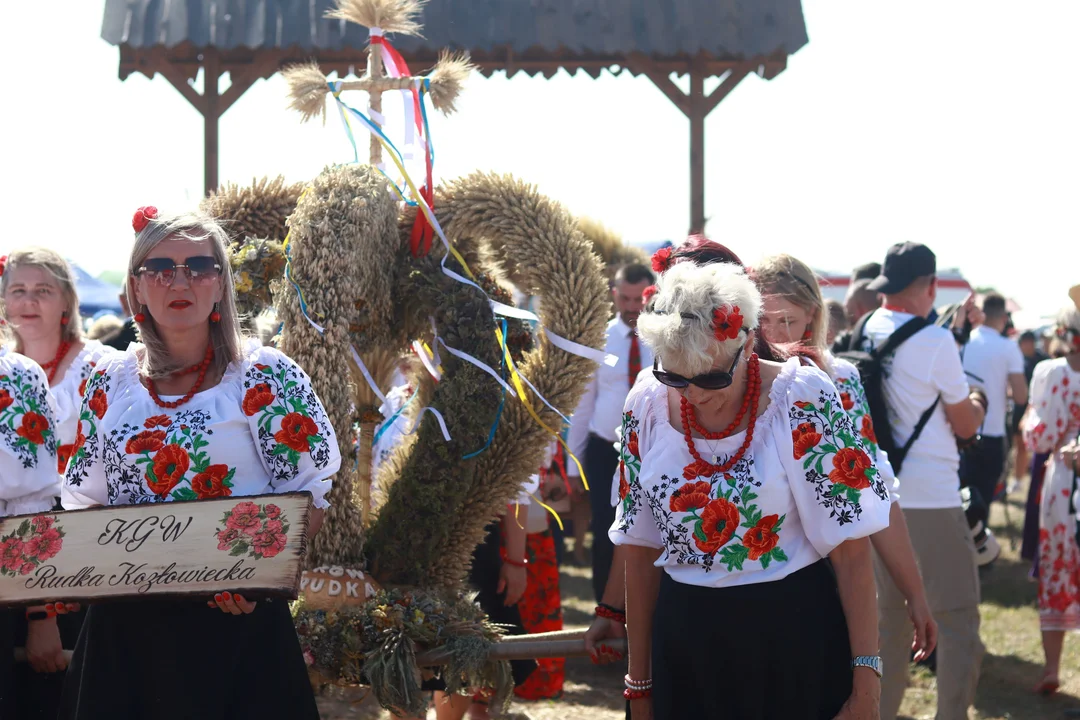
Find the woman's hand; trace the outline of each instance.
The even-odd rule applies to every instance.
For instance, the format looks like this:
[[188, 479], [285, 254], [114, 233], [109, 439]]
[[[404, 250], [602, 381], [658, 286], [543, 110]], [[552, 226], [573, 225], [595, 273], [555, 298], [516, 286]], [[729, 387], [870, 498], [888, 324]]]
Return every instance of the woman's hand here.
[[1080, 458], [1080, 444], [1074, 441], [1060, 450], [1061, 458], [1066, 467], [1071, 470], [1077, 471], [1077, 463]]
[[525, 592], [527, 585], [527, 576], [526, 567], [513, 565], [507, 562], [502, 562], [500, 569], [499, 578], [496, 593], [505, 593], [504, 605], [509, 607], [517, 604]]
[[602, 643], [603, 640], [626, 638], [626, 631], [625, 626], [615, 620], [597, 616], [584, 636], [586, 648], [594, 664], [601, 665], [623, 660], [623, 655]]
[[26, 644], [27, 660], [34, 671], [40, 673], [55, 673], [63, 671], [67, 668], [68, 662], [64, 654], [57, 622], [55, 616], [46, 619], [29, 621], [28, 626]]
[[249, 614], [255, 609], [257, 602], [245, 600], [241, 595], [235, 593], [225, 592], [224, 593], [216, 594], [214, 600], [208, 602], [208, 607], [213, 608], [218, 608], [224, 612], [234, 615]]
[[835, 720], [880, 720], [880, 679], [868, 668], [855, 668], [853, 678], [853, 689], [851, 694]]
[[650, 697], [630, 701], [631, 716], [632, 720], [653, 720], [653, 706], [651, 696]]
[[912, 601], [907, 601], [907, 609], [909, 617], [914, 626], [914, 635], [912, 649], [915, 653], [914, 662], [920, 662], [928, 658], [936, 646], [938, 630], [937, 626], [924, 595], [920, 595]]

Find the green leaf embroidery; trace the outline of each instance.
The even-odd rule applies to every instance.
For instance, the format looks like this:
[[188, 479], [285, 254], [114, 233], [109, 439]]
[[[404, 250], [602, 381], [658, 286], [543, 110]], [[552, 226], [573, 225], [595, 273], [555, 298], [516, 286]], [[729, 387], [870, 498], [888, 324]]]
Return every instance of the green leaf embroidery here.
[[860, 499], [860, 492], [854, 488], [848, 487], [846, 493], [848, 501], [854, 504], [858, 504]]
[[778, 534], [784, 521], [786, 518], [786, 514], [781, 516], [772, 529], [772, 532]]
[[770, 553], [777, 562], [784, 562], [788, 561], [788, 557], [786, 555], [783, 550], [778, 547], [773, 549]]
[[700, 520], [696, 514], [690, 514], [683, 517], [680, 522], [683, 523]]
[[763, 569], [767, 569], [772, 559], [772, 553], [766, 553], [759, 558], [762, 568]]
[[703, 542], [707, 542], [707, 539], [703, 531], [702, 526], [702, 522], [699, 518], [695, 524], [693, 533], [694, 537]]
[[292, 450], [286, 445], [282, 444], [275, 445], [272, 455], [279, 455], [286, 454]]
[[830, 489], [828, 496], [831, 497], [835, 497], [845, 492], [845, 486], [838, 484], [834, 484]]
[[236, 470], [235, 468], [230, 468], [227, 474], [223, 480], [223, 486], [227, 488], [233, 488], [232, 482], [231, 482], [235, 474]]
[[177, 500], [197, 500], [198, 498], [197, 494], [189, 488], [186, 487], [173, 490], [172, 497]]
[[295, 466], [299, 465], [300, 456], [298, 452], [290, 448], [289, 447], [287, 459], [290, 463]]
[[727, 566], [727, 570], [730, 572], [734, 569], [739, 571], [743, 570], [743, 564], [749, 555], [749, 551], [744, 545], [738, 545], [725, 547], [721, 553], [720, 562]]

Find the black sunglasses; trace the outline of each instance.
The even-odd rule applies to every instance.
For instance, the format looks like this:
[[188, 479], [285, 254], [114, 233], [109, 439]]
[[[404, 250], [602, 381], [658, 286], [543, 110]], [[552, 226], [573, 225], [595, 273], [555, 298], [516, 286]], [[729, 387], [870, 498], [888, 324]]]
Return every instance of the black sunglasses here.
[[663, 385], [677, 389], [684, 389], [691, 384], [706, 390], [719, 390], [732, 386], [734, 373], [743, 353], [738, 351], [728, 371], [716, 370], [689, 378], [659, 369], [659, 358], [654, 358], [653, 369], [654, 377]]
[[170, 258], [147, 258], [136, 272], [141, 275], [145, 274], [152, 280], [163, 286], [171, 286], [175, 279], [178, 270], [183, 269], [186, 273], [189, 283], [194, 284], [205, 284], [211, 282], [221, 274], [221, 267], [212, 256], [194, 256], [186, 259], [183, 264], [178, 264]]

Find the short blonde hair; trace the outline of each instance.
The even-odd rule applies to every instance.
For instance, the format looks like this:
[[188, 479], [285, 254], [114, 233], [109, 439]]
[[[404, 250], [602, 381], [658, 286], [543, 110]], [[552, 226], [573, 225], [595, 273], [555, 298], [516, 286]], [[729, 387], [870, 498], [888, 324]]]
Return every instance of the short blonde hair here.
[[[747, 340], [743, 331], [757, 330], [762, 304], [761, 294], [742, 268], [736, 264], [720, 263], [700, 266], [692, 263], [677, 263], [659, 276], [657, 290], [648, 309], [638, 318], [638, 330], [642, 339], [658, 357], [678, 357], [689, 371], [696, 374], [706, 372], [712, 367], [718, 346], [732, 355]], [[735, 339], [718, 340], [714, 324], [714, 310], [732, 311], [737, 308], [742, 318], [742, 327]]]
[[[0, 283], [0, 315], [6, 317], [7, 309], [3, 299], [8, 289], [12, 272], [19, 267], [38, 267], [49, 273], [56, 281], [66, 303], [68, 323], [61, 327], [61, 340], [75, 344], [82, 336], [82, 320], [79, 310], [79, 302], [74, 274], [68, 262], [59, 254], [53, 250], [41, 247], [30, 247], [12, 251], [7, 257]], [[17, 349], [22, 349], [21, 340], [13, 327], [8, 324], [7, 328], [16, 341]]]
[[778, 296], [807, 312], [812, 318], [810, 326], [811, 338], [805, 343], [817, 348], [827, 347], [828, 318], [823, 297], [814, 272], [807, 265], [787, 253], [768, 257], [755, 265], [751, 272], [758, 287], [764, 296]]
[[[209, 243], [212, 255], [221, 268], [222, 297], [217, 307], [221, 320], [210, 324], [210, 340], [215, 350], [211, 368], [218, 373], [224, 373], [229, 364], [240, 359], [243, 342], [235, 300], [235, 292], [226, 249], [228, 237], [218, 222], [202, 214], [191, 213], [153, 219], [137, 234], [130, 258], [125, 290], [129, 307], [137, 314], [141, 307], [135, 295], [136, 273], [155, 246], [168, 238], [177, 237], [199, 242], [204, 240]], [[147, 313], [146, 320], [139, 324], [139, 336], [146, 349], [146, 354], [141, 360], [142, 370], [151, 378], [165, 377], [182, 368], [181, 364], [171, 358], [151, 316]]]

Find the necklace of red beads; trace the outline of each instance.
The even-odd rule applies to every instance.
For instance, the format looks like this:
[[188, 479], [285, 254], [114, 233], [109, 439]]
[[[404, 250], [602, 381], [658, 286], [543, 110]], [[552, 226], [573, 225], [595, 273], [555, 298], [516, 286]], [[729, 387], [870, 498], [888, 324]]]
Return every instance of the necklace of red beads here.
[[[733, 422], [721, 432], [710, 432], [700, 425], [695, 416], [693, 407], [685, 397], [681, 398], [680, 408], [685, 440], [690, 453], [699, 468], [706, 470], [709, 475], [726, 473], [741, 460], [752, 443], [756, 420], [761, 388], [759, 359], [756, 353], [750, 356], [748, 364], [747, 388], [738, 414]], [[750, 414], [745, 439], [738, 451], [722, 464], [718, 465], [705, 462], [697, 450], [692, 433], [696, 430], [704, 439], [713, 440], [726, 438], [734, 434], [749, 410]]]
[[186, 369], [174, 373], [173, 377], [181, 377], [195, 373], [199, 374], [195, 382], [187, 394], [175, 401], [162, 401], [158, 394], [152, 379], [146, 378], [146, 385], [149, 393], [155, 404], [164, 409], [174, 409], [189, 402], [199, 390], [205, 381], [206, 373], [214, 357], [213, 345], [209, 343], [203, 360], [199, 363]]
[[72, 344], [70, 341], [63, 341], [60, 345], [56, 354], [53, 360], [41, 366], [43, 370], [47, 371], [47, 379], [50, 385], [51, 385], [55, 377], [61, 362], [71, 348]]

